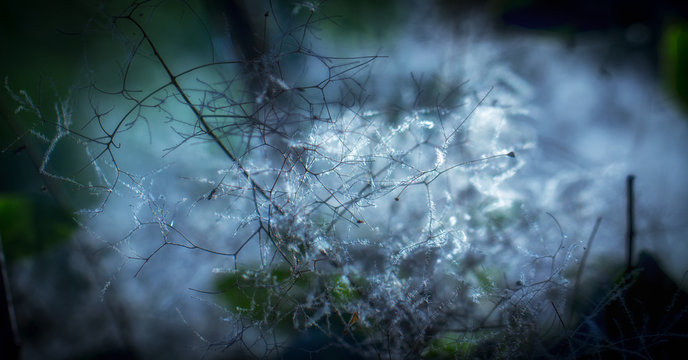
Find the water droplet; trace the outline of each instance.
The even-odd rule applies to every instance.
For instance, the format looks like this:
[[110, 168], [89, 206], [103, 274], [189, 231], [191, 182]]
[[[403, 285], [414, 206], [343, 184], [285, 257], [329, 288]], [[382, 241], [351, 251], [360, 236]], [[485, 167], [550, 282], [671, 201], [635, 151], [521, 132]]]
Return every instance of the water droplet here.
[[434, 122], [425, 120], [424, 121], [420, 121], [418, 122], [418, 126], [422, 128], [431, 129], [434, 127]]

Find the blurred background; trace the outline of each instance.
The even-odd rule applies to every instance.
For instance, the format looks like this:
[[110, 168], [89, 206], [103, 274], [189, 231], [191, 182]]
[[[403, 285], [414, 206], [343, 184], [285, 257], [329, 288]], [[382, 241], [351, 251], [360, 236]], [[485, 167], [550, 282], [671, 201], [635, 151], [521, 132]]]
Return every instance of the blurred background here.
[[[322, 2], [275, 0], [271, 4], [238, 0], [216, 0], [169, 6], [167, 1], [155, 2], [148, 26], [179, 70], [202, 59], [253, 59], [261, 45], [267, 15], [298, 23], [317, 7], [318, 50], [333, 56], [383, 55], [371, 86], [378, 95], [392, 103], [401, 98], [387, 79], [408, 79], [411, 73], [441, 76], [452, 68], [446, 64], [460, 63], [464, 80], [485, 87], [496, 85], [511, 87], [519, 105], [530, 110], [524, 121], [538, 139], [527, 164], [515, 178], [513, 186], [557, 218], [568, 236], [586, 239], [597, 217], [604, 218], [589, 258], [590, 273], [605, 277], [614, 271], [612, 264], [623, 265], [625, 222], [625, 177], [636, 174], [638, 251], [648, 249], [660, 260], [669, 277], [684, 287], [688, 201], [686, 156], [688, 145], [688, 5], [678, 0], [650, 1], [556, 1], [534, 0], [452, 1], [333, 0]], [[97, 208], [101, 201], [67, 182], [38, 173], [50, 143], [36, 133], [50, 139], [58, 133], [53, 123], [36, 123], [37, 113], [17, 112], [18, 103], [4, 90], [0, 96], [0, 235], [23, 358], [147, 358], [230, 357], [230, 353], [211, 348], [205, 340], [233, 337], [214, 322], [188, 320], [189, 314], [198, 319], [218, 317], [184, 288], [166, 288], [178, 280], [172, 272], [157, 286], [131, 284], [137, 266], [122, 265], [91, 244], [93, 238], [115, 230], [119, 219], [89, 223], [90, 215], [76, 212], [81, 209]], [[17, 97], [24, 89], [44, 117], [53, 121], [67, 106], [73, 117], [92, 118], [88, 88], [90, 84], [116, 89], [131, 44], [114, 35], [110, 16], [120, 14], [129, 2], [60, 1], [1, 1], [0, 39], [4, 54], [0, 59], [2, 80]], [[86, 159], [77, 143], [65, 146], [50, 159], [51, 171], [67, 173]], [[160, 153], [144, 141], [134, 156], [160, 158]], [[162, 74], [141, 72], [138, 81], [155, 83]], [[89, 173], [79, 173], [79, 181], [89, 184]], [[502, 76], [484, 75], [503, 68]], [[136, 136], [145, 139], [151, 132], [141, 131]]]

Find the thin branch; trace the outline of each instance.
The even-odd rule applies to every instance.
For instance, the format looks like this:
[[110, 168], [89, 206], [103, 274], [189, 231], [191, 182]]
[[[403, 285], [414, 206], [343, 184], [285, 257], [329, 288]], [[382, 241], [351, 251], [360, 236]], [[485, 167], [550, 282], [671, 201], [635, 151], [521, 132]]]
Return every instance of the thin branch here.
[[260, 185], [251, 177], [250, 173], [243, 165], [239, 159], [222, 141], [207, 122], [201, 112], [191, 101], [184, 90], [179, 83], [176, 76], [174, 75], [148, 35], [139, 22], [130, 16], [123, 17], [133, 23], [139, 30], [151, 48], [155, 56], [163, 67], [169, 78], [171, 83], [176, 89], [186, 104], [193, 112], [204, 130], [220, 148], [224, 154], [232, 160], [237, 166], [241, 172], [261, 196], [271, 203], [279, 214], [284, 215], [284, 211], [280, 208]]
[[627, 242], [627, 272], [631, 271], [633, 267], [634, 237], [635, 233], [634, 224], [634, 191], [633, 187], [635, 176], [633, 175], [628, 175], [627, 178], [627, 230], [626, 234]]

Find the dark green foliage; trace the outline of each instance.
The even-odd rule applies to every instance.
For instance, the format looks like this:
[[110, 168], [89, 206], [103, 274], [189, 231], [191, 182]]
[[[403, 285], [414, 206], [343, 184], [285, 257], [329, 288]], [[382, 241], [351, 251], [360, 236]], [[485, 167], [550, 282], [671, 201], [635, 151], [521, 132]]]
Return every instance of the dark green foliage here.
[[663, 41], [661, 45], [662, 65], [662, 70], [665, 85], [670, 92], [682, 106], [684, 110], [688, 111], [688, 21], [683, 21], [664, 28]]
[[24, 257], [35, 255], [68, 240], [75, 229], [76, 225], [69, 215], [62, 211], [47, 198], [34, 197], [26, 195], [0, 195], [0, 234], [2, 238], [5, 255], [8, 261], [12, 261]]

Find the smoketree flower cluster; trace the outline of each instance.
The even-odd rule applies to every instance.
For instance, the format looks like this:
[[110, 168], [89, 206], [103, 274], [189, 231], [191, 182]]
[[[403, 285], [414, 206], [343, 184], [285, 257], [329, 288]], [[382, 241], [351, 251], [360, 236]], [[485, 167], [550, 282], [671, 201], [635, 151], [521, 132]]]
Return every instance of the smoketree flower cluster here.
[[[117, 76], [89, 73], [88, 84], [49, 114], [41, 110], [26, 92], [11, 90], [11, 79], [5, 83], [21, 111], [28, 111], [38, 119], [25, 135], [46, 143], [40, 173], [92, 196], [91, 205], [78, 212], [78, 219], [89, 239], [85, 247], [102, 255], [100, 267], [108, 273], [101, 292], [102, 299], [119, 296], [134, 304], [157, 304], [178, 316], [209, 349], [229, 349], [261, 357], [316, 355], [338, 348], [366, 358], [403, 358], [468, 356], [510, 357], [534, 352], [538, 337], [558, 326], [567, 309], [572, 267], [579, 259], [583, 239], [568, 237], [558, 218], [545, 210], [518, 177], [539, 146], [528, 106], [534, 91], [506, 65], [491, 57], [476, 79], [469, 60], [449, 62], [435, 73], [408, 68], [402, 76], [380, 76], [388, 64], [401, 61], [383, 54], [342, 57], [319, 50], [318, 25], [329, 20], [313, 3], [298, 4], [289, 18], [265, 4], [263, 43], [254, 43], [255, 56], [216, 50], [226, 34], [211, 35], [200, 12], [186, 3], [134, 2], [101, 22], [125, 50]], [[212, 307], [220, 316], [209, 321], [202, 307], [183, 309], [170, 303], [169, 293]], [[190, 42], [163, 31], [158, 22], [176, 18]], [[55, 159], [76, 148], [78, 152], [68, 164]]]

